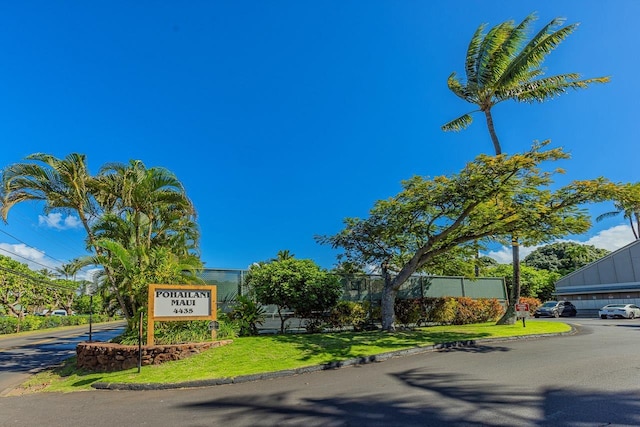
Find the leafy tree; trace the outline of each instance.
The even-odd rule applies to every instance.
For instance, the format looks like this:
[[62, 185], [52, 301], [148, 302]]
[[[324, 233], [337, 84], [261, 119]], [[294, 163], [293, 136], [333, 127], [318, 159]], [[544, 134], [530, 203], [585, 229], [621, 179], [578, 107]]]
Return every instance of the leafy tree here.
[[431, 180], [416, 176], [403, 182], [403, 190], [394, 197], [376, 202], [366, 219], [346, 218], [344, 230], [333, 236], [318, 236], [317, 241], [344, 250], [342, 258], [360, 265], [377, 265], [384, 279], [383, 295], [381, 303], [383, 329], [395, 330], [394, 302], [399, 288], [415, 272], [428, 270], [432, 265], [437, 265], [448, 252], [465, 245], [470, 246], [503, 238], [519, 229], [527, 229], [529, 240], [545, 241], [569, 233], [586, 231], [589, 225], [588, 215], [577, 206], [596, 197], [604, 184], [601, 180], [575, 182], [556, 191], [548, 190], [552, 175], [538, 170], [539, 163], [568, 157], [561, 149], [542, 151], [543, 144], [537, 144], [526, 154], [492, 156], [480, 155], [457, 175], [437, 177]]
[[618, 184], [612, 192], [612, 199], [614, 203], [615, 210], [601, 214], [595, 219], [598, 221], [618, 215], [622, 213], [625, 219], [628, 220], [635, 239], [640, 239], [640, 183]]
[[[594, 83], [607, 83], [610, 77], [600, 77], [581, 80], [578, 73], [569, 73], [546, 77], [542, 66], [547, 56], [577, 28], [577, 24], [562, 26], [565, 20], [558, 18], [553, 19], [531, 38], [528, 39], [532, 23], [536, 20], [535, 14], [530, 14], [517, 26], [514, 21], [507, 21], [497, 25], [485, 33], [486, 24], [480, 25], [473, 35], [467, 50], [465, 65], [466, 81], [459, 80], [455, 72], [448, 77], [448, 87], [458, 97], [478, 107], [478, 111], [483, 113], [496, 155], [502, 154], [502, 149], [495, 128], [491, 109], [499, 103], [508, 100], [531, 103], [546, 101], [564, 93], [569, 89], [583, 89]], [[515, 305], [519, 299], [520, 287], [520, 274], [519, 241], [526, 229], [516, 230], [511, 240], [514, 270], [514, 295], [505, 314], [498, 323], [515, 323]], [[472, 121], [471, 113], [467, 113], [441, 126], [444, 131], [458, 131], [466, 128]]]
[[62, 308], [70, 311], [75, 297], [78, 283], [68, 280], [53, 280], [41, 273], [30, 270], [27, 265], [4, 256], [0, 255], [0, 305], [2, 311], [19, 318], [23, 317], [25, 313], [41, 312], [45, 309]]
[[72, 308], [76, 313], [81, 314], [99, 314], [103, 313], [103, 303], [101, 295], [96, 295], [92, 297], [91, 295], [82, 295], [74, 300]]
[[[560, 274], [542, 269], [538, 269], [527, 265], [520, 265], [521, 277], [521, 296], [526, 297], [537, 298], [542, 301], [551, 300], [555, 288], [555, 282], [560, 278]], [[513, 264], [501, 264], [489, 269], [487, 274], [493, 277], [504, 277], [506, 283], [509, 288], [513, 287]]]
[[528, 266], [553, 272], [557, 272], [561, 277], [609, 254], [609, 250], [597, 248], [592, 245], [587, 245], [571, 242], [557, 242], [540, 247], [535, 250], [524, 258], [524, 264]]
[[52, 308], [60, 308], [66, 310], [70, 315], [72, 312], [72, 306], [80, 283], [71, 280], [61, 279], [57, 279], [53, 281], [54, 286], [49, 286], [47, 289], [49, 298], [51, 298], [51, 304]]
[[0, 255], [0, 304], [6, 313], [16, 317], [22, 318], [26, 307], [36, 305], [40, 302], [38, 289], [32, 278], [36, 275], [27, 265], [14, 260], [6, 256]]
[[306, 318], [311, 317], [316, 312], [323, 312], [332, 308], [336, 304], [342, 293], [342, 287], [338, 277], [321, 268], [311, 260], [301, 260], [293, 258], [288, 258], [265, 263], [252, 265], [247, 276], [247, 284], [255, 294], [257, 301], [265, 305], [275, 304], [281, 321], [280, 331], [284, 333], [285, 321], [292, 316], [286, 313], [290, 310], [298, 317]]

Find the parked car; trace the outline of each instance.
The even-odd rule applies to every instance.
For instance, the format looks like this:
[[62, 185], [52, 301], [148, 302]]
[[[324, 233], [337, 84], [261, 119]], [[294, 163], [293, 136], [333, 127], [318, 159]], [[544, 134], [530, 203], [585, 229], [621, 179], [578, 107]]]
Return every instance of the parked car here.
[[599, 310], [599, 315], [601, 319], [614, 318], [622, 318], [633, 319], [640, 316], [640, 307], [634, 304], [610, 304], [603, 307]]
[[66, 310], [58, 309], [59, 310], [54, 310], [51, 312], [51, 316], [67, 316], [67, 312]]
[[566, 316], [575, 317], [577, 314], [577, 309], [571, 302], [567, 301], [547, 301], [536, 309], [534, 313], [534, 318], [545, 317], [555, 317]]

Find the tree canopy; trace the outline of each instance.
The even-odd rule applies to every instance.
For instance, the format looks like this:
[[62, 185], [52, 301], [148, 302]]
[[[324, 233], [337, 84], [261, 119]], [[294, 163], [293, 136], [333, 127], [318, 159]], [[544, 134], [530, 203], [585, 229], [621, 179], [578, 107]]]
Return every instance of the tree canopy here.
[[522, 235], [523, 241], [541, 243], [567, 234], [585, 232], [590, 225], [589, 217], [580, 205], [597, 198], [606, 184], [605, 180], [577, 181], [556, 190], [549, 190], [553, 173], [541, 171], [540, 163], [568, 158], [561, 149], [542, 150], [546, 143], [537, 143], [525, 154], [492, 156], [480, 155], [457, 174], [449, 176], [439, 176], [432, 179], [416, 176], [402, 183], [403, 189], [396, 196], [376, 202], [366, 218], [345, 218], [345, 229], [335, 235], [316, 237], [319, 242], [343, 249], [342, 259], [361, 265], [377, 265], [385, 281], [382, 300], [383, 329], [394, 330], [394, 302], [398, 289], [415, 272], [428, 270], [450, 251], [491, 241], [503, 241], [516, 231]]
[[[560, 277], [559, 273], [536, 268], [526, 265], [521, 265], [521, 296], [526, 297], [537, 298], [543, 301], [550, 300], [555, 290], [555, 283]], [[488, 269], [487, 274], [493, 277], [504, 277], [507, 285], [510, 289], [513, 285], [513, 264], [501, 264]]]
[[52, 279], [39, 272], [32, 271], [27, 265], [0, 254], [0, 311], [16, 317], [22, 317], [27, 313], [40, 313], [46, 310], [61, 308], [70, 312], [78, 286], [77, 282], [65, 279]]
[[598, 248], [592, 245], [588, 245], [571, 242], [556, 242], [538, 248], [525, 257], [523, 261], [525, 265], [539, 269], [555, 272], [562, 276], [570, 273], [609, 254], [609, 250]]
[[313, 260], [303, 259], [295, 259], [289, 253], [287, 257], [280, 257], [267, 263], [252, 264], [247, 276], [246, 283], [254, 294], [257, 301], [263, 304], [276, 306], [281, 322], [281, 331], [284, 332], [284, 324], [288, 316], [286, 312], [290, 310], [297, 316], [304, 318], [312, 318], [315, 312], [322, 312], [331, 308], [336, 304], [341, 295], [343, 290], [338, 277], [321, 268]]

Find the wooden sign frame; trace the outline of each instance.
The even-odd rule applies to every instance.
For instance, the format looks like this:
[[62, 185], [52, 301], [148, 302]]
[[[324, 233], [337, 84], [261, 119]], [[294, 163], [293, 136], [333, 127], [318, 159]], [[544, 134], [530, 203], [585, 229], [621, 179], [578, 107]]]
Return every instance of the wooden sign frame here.
[[[217, 317], [217, 287], [213, 285], [182, 285], [150, 284], [148, 290], [147, 340], [147, 345], [154, 345], [154, 321], [175, 321], [206, 320], [215, 321]], [[212, 339], [216, 338], [216, 330], [212, 328]], [[156, 308], [161, 313], [156, 315]], [[173, 316], [168, 311], [174, 312]], [[165, 300], [169, 299], [168, 304]]]

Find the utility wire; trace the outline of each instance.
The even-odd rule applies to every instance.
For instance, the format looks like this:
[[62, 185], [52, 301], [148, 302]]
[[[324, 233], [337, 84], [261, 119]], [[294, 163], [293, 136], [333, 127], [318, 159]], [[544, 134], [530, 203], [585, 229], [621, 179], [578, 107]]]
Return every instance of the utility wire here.
[[37, 251], [43, 255], [44, 256], [48, 257], [53, 260], [60, 263], [60, 264], [64, 264], [64, 262], [55, 258], [36, 248], [28, 244], [20, 239], [5, 231], [0, 229], [0, 233], [2, 233], [12, 238], [28, 247]]

